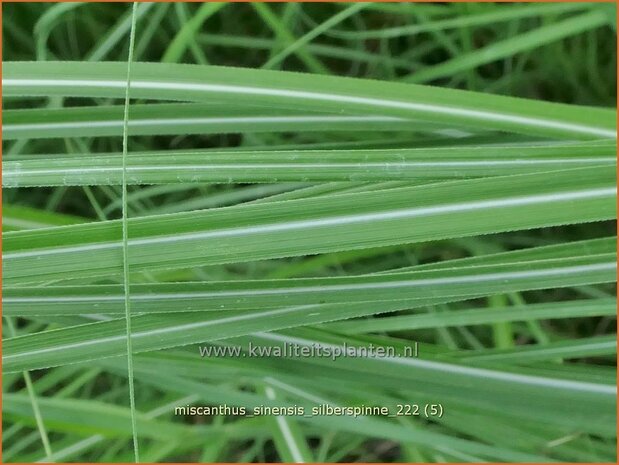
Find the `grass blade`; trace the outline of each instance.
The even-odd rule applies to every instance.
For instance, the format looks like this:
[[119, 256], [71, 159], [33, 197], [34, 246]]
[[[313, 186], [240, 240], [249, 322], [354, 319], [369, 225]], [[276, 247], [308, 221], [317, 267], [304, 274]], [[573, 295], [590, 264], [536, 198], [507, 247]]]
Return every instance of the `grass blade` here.
[[132, 346], [131, 309], [129, 264], [127, 206], [127, 164], [128, 142], [128, 128], [130, 97], [131, 77], [131, 70], [135, 40], [138, 3], [134, 2], [132, 6], [129, 48], [127, 63], [127, 70], [123, 124], [122, 146], [123, 150], [122, 155], [122, 224], [123, 278], [124, 304], [126, 327], [126, 341], [129, 394], [130, 402], [132, 433], [134, 457], [136, 463], [140, 463], [136, 406], [133, 373], [133, 351]]
[[[481, 129], [494, 129], [527, 134], [574, 139], [616, 138], [616, 116], [613, 110], [587, 108], [585, 112], [579, 107], [454, 90], [393, 83], [290, 73], [278, 71], [246, 70], [236, 68], [206, 67], [166, 64], [136, 63], [133, 68], [134, 77], [132, 95], [136, 98], [146, 99], [228, 103], [238, 102], [241, 97], [245, 104], [322, 111], [343, 111], [375, 115], [400, 117]], [[6, 62], [3, 69], [3, 93], [4, 97], [19, 96], [46, 96], [121, 97], [125, 85], [122, 78], [124, 66], [119, 63]]]
[[615, 146], [610, 143], [590, 144], [554, 144], [535, 146], [464, 147], [380, 150], [353, 150], [297, 151], [185, 152], [169, 151], [138, 154], [134, 152], [126, 158], [120, 155], [101, 154], [77, 157], [41, 156], [34, 159], [3, 162], [3, 187], [18, 187], [77, 185], [118, 185], [125, 175], [128, 184], [263, 182], [318, 181], [364, 181], [445, 179], [531, 173], [598, 166], [602, 169], [616, 167]]
[[[413, 304], [419, 300], [465, 297], [482, 294], [488, 295], [515, 291], [611, 282], [615, 279], [614, 253], [555, 260], [543, 260], [496, 265], [467, 267], [400, 273], [376, 274], [361, 276], [297, 279], [184, 283], [132, 284], [131, 307], [135, 313], [164, 313], [198, 311], [265, 309], [298, 306], [371, 302], [408, 301]], [[123, 286], [111, 285], [88, 286], [26, 287], [5, 288], [3, 304], [6, 315], [24, 316], [49, 315], [122, 314], [124, 309]]]
[[[133, 271], [255, 260], [424, 241], [554, 225], [596, 221], [614, 218], [616, 214], [614, 171], [594, 169], [575, 169], [556, 172], [550, 177], [545, 173], [461, 181], [373, 192], [333, 196], [327, 206], [322, 198], [237, 206], [204, 211], [131, 219], [127, 222], [133, 232], [127, 243], [131, 249], [130, 264]], [[116, 220], [91, 224], [5, 233], [3, 240], [3, 273], [5, 285], [68, 278], [122, 274], [121, 223]], [[574, 188], [574, 179], [582, 180]]]
[[356, 320], [329, 324], [327, 328], [336, 331], [351, 334], [370, 332], [397, 331], [407, 331], [415, 329], [455, 326], [480, 325], [498, 322], [515, 321], [527, 321], [545, 319], [580, 318], [590, 316], [611, 316], [615, 314], [617, 303], [615, 299], [592, 299], [566, 302], [509, 307], [500, 312], [495, 309], [466, 309], [446, 312], [406, 315], [376, 319]]
[[[52, 462], [53, 453], [50, 444], [44, 421], [39, 408], [39, 401], [36, 395], [30, 375], [28, 371], [23, 371], [23, 375], [29, 400], [34, 416], [36, 424], [46, 456], [47, 462]], [[16, 331], [13, 323], [10, 318], [6, 318], [8, 330], [10, 337], [16, 337]]]

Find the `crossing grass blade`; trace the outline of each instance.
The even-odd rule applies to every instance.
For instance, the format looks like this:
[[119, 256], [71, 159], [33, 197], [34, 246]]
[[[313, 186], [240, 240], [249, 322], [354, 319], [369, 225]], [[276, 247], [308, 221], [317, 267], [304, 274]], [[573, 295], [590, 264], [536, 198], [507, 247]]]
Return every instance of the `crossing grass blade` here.
[[123, 119], [122, 147], [121, 182], [122, 215], [121, 219], [122, 233], [123, 288], [126, 331], [126, 339], [128, 379], [128, 389], [130, 405], [133, 449], [135, 462], [140, 463], [138, 429], [133, 369], [133, 356], [131, 320], [132, 316], [131, 299], [128, 239], [129, 234], [127, 221], [128, 217], [127, 192], [127, 166], [128, 144], [128, 126], [129, 116], [131, 76], [136, 30], [138, 3], [133, 1], [131, 13], [131, 22], [127, 63], [126, 83]]

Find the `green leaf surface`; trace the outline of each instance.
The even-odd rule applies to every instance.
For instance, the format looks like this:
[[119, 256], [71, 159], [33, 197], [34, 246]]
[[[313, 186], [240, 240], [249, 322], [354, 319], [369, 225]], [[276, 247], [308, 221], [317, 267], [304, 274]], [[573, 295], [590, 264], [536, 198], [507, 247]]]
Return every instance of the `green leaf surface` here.
[[[615, 145], [611, 143], [591, 144], [554, 144], [535, 146], [507, 146], [479, 147], [471, 146], [443, 148], [364, 150], [284, 151], [195, 152], [186, 153], [174, 151], [132, 153], [127, 159], [127, 183], [135, 184], [227, 182], [354, 181], [409, 180], [476, 177], [531, 173], [598, 166], [602, 169], [616, 167]], [[94, 156], [49, 157], [43, 156], [21, 161], [8, 161], [3, 163], [3, 187], [17, 187], [77, 185], [119, 185], [122, 177], [122, 155], [98, 154]]]
[[[616, 138], [616, 116], [614, 110], [589, 108], [585, 110], [572, 106], [454, 90], [375, 81], [261, 70], [151, 63], [135, 63], [132, 68], [131, 97], [141, 99], [174, 100], [225, 104], [230, 101], [238, 102], [241, 97], [245, 104], [319, 111], [347, 111], [372, 115], [390, 116], [485, 129], [495, 129], [528, 134], [569, 138]], [[40, 96], [123, 97], [125, 84], [125, 63], [5, 62], [3, 66], [3, 93], [5, 97]]]
[[[136, 284], [132, 286], [131, 307], [134, 313], [163, 313], [197, 311], [264, 309], [292, 306], [308, 306], [324, 304], [379, 302], [398, 300], [414, 301], [436, 298], [460, 298], [481, 293], [491, 294], [529, 289], [538, 289], [589, 284], [614, 281], [616, 277], [615, 254], [611, 253], [566, 259], [483, 266], [453, 268], [427, 271], [324, 278], [186, 283]], [[99, 285], [93, 286], [18, 287], [4, 289], [3, 303], [5, 315], [14, 316], [124, 313], [124, 287], [119, 285]]]
[[[349, 115], [333, 112], [304, 111], [284, 108], [257, 108], [231, 104], [223, 107], [206, 104], [137, 104], [131, 106], [131, 115], [128, 125], [129, 135], [200, 134], [312, 131], [400, 131], [410, 130], [412, 121], [402, 118], [385, 116]], [[8, 140], [73, 137], [77, 134], [81, 137], [121, 136], [123, 126], [123, 106], [89, 106], [45, 109], [6, 110], [3, 114], [3, 139]], [[437, 131], [441, 129], [440, 125], [415, 121], [415, 131]]]
[[404, 315], [377, 319], [355, 320], [329, 324], [326, 327], [332, 330], [349, 334], [370, 332], [393, 331], [407, 331], [417, 329], [455, 326], [478, 325], [509, 321], [526, 321], [546, 319], [580, 318], [592, 316], [612, 316], [616, 314], [617, 303], [616, 299], [592, 299], [542, 304], [538, 304], [508, 307], [504, 309], [466, 309], [451, 311], [410, 315]]
[[[402, 189], [335, 196], [326, 205], [321, 198], [230, 207], [213, 210], [130, 219], [130, 263], [132, 271], [245, 261], [432, 240], [478, 234], [609, 219], [616, 216], [615, 171], [587, 168], [554, 172], [551, 177], [545, 173], [449, 182]], [[3, 238], [3, 277], [6, 285], [55, 279], [119, 274], [121, 270], [120, 224], [117, 220], [91, 224], [6, 233]], [[581, 180], [576, 188], [574, 179]]]
[[[54, 431], [74, 432], [83, 435], [96, 433], [108, 436], [131, 436], [130, 412], [127, 408], [90, 400], [46, 398], [40, 398], [39, 401], [42, 413], [48, 428]], [[138, 413], [138, 422], [141, 434], [145, 437], [162, 440], [167, 440], [171, 438], [195, 438], [199, 435], [199, 431], [193, 430], [188, 427], [158, 420], [153, 420]], [[23, 421], [31, 422], [31, 407], [27, 396], [21, 394], [3, 393], [3, 413], [6, 417], [17, 418]]]

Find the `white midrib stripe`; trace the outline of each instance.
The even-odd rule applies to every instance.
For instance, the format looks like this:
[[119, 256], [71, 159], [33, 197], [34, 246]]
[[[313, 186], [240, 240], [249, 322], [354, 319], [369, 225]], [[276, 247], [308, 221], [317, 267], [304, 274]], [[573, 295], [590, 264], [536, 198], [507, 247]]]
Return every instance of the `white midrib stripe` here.
[[[547, 355], [562, 355], [566, 349], [565, 347], [546, 348], [542, 347], [537, 347], [528, 351], [525, 347], [525, 350], [518, 353], [492, 354], [463, 357], [466, 360], [499, 360], [516, 356], [526, 358], [529, 356], [535, 356], [540, 354]], [[617, 341], [603, 341], [601, 342], [592, 342], [578, 346], [579, 349], [591, 350], [595, 350], [613, 348], [617, 347]]]
[[[481, 369], [438, 362], [426, 361], [417, 359], [373, 356], [369, 355], [368, 358], [377, 358], [392, 363], [418, 367], [441, 371], [494, 379], [525, 384], [541, 385], [549, 387], [589, 391], [612, 395], [616, 394], [615, 387], [599, 385], [590, 383], [562, 380], [555, 380], [547, 378]], [[244, 315], [209, 321], [187, 324], [147, 331], [132, 333], [132, 338], [139, 338], [165, 333], [190, 330], [229, 322], [265, 317], [308, 309], [314, 306], [300, 306], [264, 312], [258, 314]], [[126, 335], [121, 335], [85, 341], [10, 355], [3, 355], [3, 361], [13, 360], [17, 358], [37, 355], [43, 353], [72, 349], [109, 342], [125, 341]], [[270, 333], [254, 333], [253, 335], [261, 338], [291, 342], [301, 345], [311, 346], [317, 342]], [[340, 346], [319, 343], [321, 346], [335, 348]]]
[[[615, 396], [616, 390], [615, 386], [610, 386], [585, 382], [564, 380], [558, 380], [536, 376], [504, 372], [434, 361], [422, 360], [415, 358], [380, 356], [368, 353], [366, 358], [379, 360], [399, 365], [409, 366], [450, 373], [473, 376], [478, 378], [493, 379], [521, 384], [538, 385], [561, 389], [569, 389]], [[303, 339], [286, 335], [271, 333], [254, 333], [253, 336], [264, 339], [285, 342], [303, 346], [317, 346], [334, 349], [339, 348], [344, 351], [344, 346]]]
[[[518, 124], [531, 127], [544, 127], [595, 135], [612, 138], [616, 138], [616, 131], [612, 130], [578, 124], [533, 117], [525, 117], [489, 111], [485, 111], [431, 104], [406, 102], [375, 98], [317, 92], [233, 85], [177, 82], [157, 82], [136, 80], [131, 83], [133, 89], [175, 90], [180, 91], [242, 94], [272, 96], [347, 103], [387, 108], [396, 108], [430, 113], [451, 115], [487, 121], [498, 121]], [[126, 83], [119, 80], [61, 79], [10, 79], [3, 79], [3, 87], [75, 87], [124, 88]]]
[[[288, 447], [293, 459], [297, 463], [305, 463], [288, 424], [284, 416], [278, 415], [280, 416], [276, 416], [276, 421], [288, 446]], [[265, 393], [268, 399], [272, 400], [276, 400], [275, 391], [271, 387], [267, 386], [265, 389]]]
[[[404, 118], [385, 116], [259, 116], [255, 117], [219, 117], [144, 119], [134, 119], [129, 121], [129, 127], [137, 127], [163, 125], [219, 124], [266, 123], [295, 123], [326, 122], [332, 123], [345, 122], [393, 122], [412, 121]], [[92, 121], [80, 121], [56, 123], [16, 123], [3, 125], [3, 131], [18, 131], [41, 130], [88, 128], [105, 128], [114, 127], [123, 128], [123, 120], [108, 120]]]
[[[616, 269], [616, 262], [604, 263], [530, 271], [508, 272], [440, 278], [434, 278], [385, 282], [366, 282], [334, 285], [326, 284], [288, 288], [264, 289], [247, 289], [227, 291], [145, 294], [132, 294], [131, 301], [147, 301], [191, 299], [226, 297], [249, 297], [259, 295], [278, 295], [283, 294], [340, 292], [373, 289], [392, 289], [406, 287], [422, 287], [436, 285], [454, 285], [470, 283], [486, 283], [490, 281], [498, 281], [510, 279], [520, 279], [541, 277], [558, 276]], [[14, 303], [41, 303], [64, 302], [110, 302], [124, 300], [121, 295], [106, 295], [102, 296], [28, 297], [3, 297], [1, 301], [5, 304]]]
[[[577, 191], [518, 197], [423, 207], [412, 208], [381, 212], [341, 216], [321, 219], [301, 220], [279, 223], [191, 233], [169, 236], [158, 236], [139, 239], [129, 239], [128, 246], [140, 246], [170, 243], [184, 241], [258, 234], [316, 228], [328, 226], [339, 226], [351, 224], [418, 217], [478, 210], [531, 205], [540, 203], [563, 202], [581, 199], [588, 199], [615, 196], [617, 190], [613, 187]], [[4, 252], [3, 257], [5, 262], [11, 259], [106, 249], [113, 249], [121, 247], [121, 242], [109, 242], [48, 249], [39, 249], [20, 252]]]
[[[142, 331], [133, 332], [130, 337], [134, 340], [155, 335], [177, 332], [183, 332], [194, 329], [247, 320], [260, 319], [267, 317], [289, 313], [294, 313], [315, 307], [315, 305], [304, 305], [284, 308], [258, 313], [253, 313], [245, 315], [240, 315], [205, 321]], [[126, 334], [118, 335], [59, 345], [57, 346], [33, 350], [10, 355], [2, 355], [3, 362], [18, 358], [35, 356], [40, 354], [80, 348], [95, 345], [114, 342], [126, 341]], [[206, 340], [215, 340], [218, 338], [210, 339]]]
[[[286, 163], [247, 163], [225, 164], [217, 163], [196, 165], [196, 164], [189, 165], [180, 163], [172, 165], [154, 165], [128, 166], [126, 171], [137, 172], [160, 171], [205, 170], [209, 171], [221, 169], [227, 170], [266, 169], [322, 169], [345, 168], [349, 169], [378, 168], [439, 168], [443, 167], [454, 168], [460, 168], [494, 166], [513, 167], [523, 166], [579, 164], [605, 163], [615, 165], [616, 159], [612, 157], [592, 157], [588, 158], [548, 159], [526, 160], [490, 160], [419, 162], [391, 161], [375, 162], [351, 161], [347, 163], [308, 163], [293, 161]], [[69, 173], [84, 175], [91, 173], [101, 173], [122, 172], [122, 167], [96, 167], [86, 166], [78, 168], [65, 168], [61, 167], [48, 169], [32, 169], [25, 167], [23, 162], [15, 162], [19, 164], [14, 167], [9, 164], [4, 168], [3, 178], [10, 177], [45, 175], [65, 175]]]

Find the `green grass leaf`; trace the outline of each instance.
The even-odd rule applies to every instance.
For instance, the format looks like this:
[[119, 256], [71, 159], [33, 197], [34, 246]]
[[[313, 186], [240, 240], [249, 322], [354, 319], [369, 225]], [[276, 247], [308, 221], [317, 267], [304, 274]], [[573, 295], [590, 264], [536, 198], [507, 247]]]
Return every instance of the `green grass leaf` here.
[[[224, 182], [359, 181], [407, 180], [477, 177], [532, 173], [595, 166], [611, 168], [616, 167], [615, 146], [611, 143], [559, 144], [515, 146], [429, 148], [419, 149], [353, 150], [291, 151], [193, 152], [187, 153], [172, 151], [141, 153], [131, 153], [127, 158], [127, 183], [132, 184], [186, 183]], [[3, 186], [10, 187], [81, 185], [119, 185], [123, 172], [121, 155], [99, 154], [95, 156], [68, 157], [51, 156], [19, 161], [3, 162]]]
[[[446, 89], [421, 87], [410, 85], [324, 76], [314, 76], [282, 72], [150, 63], [135, 63], [133, 68], [132, 97], [141, 99], [174, 100], [225, 104], [242, 98], [245, 104], [322, 111], [347, 111], [372, 115], [391, 116], [486, 129], [495, 129], [527, 134], [567, 138], [616, 138], [616, 116], [613, 110], [590, 108], [583, 111], [577, 107], [537, 101], [532, 101]], [[6, 62], [3, 67], [3, 93], [4, 97], [23, 96], [45, 96], [122, 97], [124, 64], [116, 63]]]
[[[208, 211], [130, 219], [130, 264], [133, 271], [245, 261], [432, 240], [546, 226], [604, 220], [616, 216], [614, 171], [587, 168], [554, 172], [550, 177], [545, 173], [433, 184], [425, 186], [336, 196], [326, 205], [321, 198], [232, 207]], [[6, 285], [57, 279], [120, 274], [120, 224], [117, 220], [92, 224], [5, 233], [3, 240], [3, 276]], [[581, 180], [575, 188], [574, 179]]]

